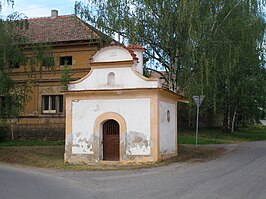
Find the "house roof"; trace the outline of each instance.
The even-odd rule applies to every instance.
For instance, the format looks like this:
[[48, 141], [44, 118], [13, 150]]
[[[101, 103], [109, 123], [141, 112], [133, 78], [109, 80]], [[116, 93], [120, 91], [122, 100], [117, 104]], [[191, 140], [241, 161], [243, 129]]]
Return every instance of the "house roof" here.
[[29, 43], [49, 43], [66, 42], [75, 41], [94, 40], [100, 38], [100, 31], [81, 20], [77, 17], [73, 15], [67, 15], [63, 16], [51, 17], [38, 18], [34, 18], [28, 19], [28, 27], [23, 34], [27, 37]]

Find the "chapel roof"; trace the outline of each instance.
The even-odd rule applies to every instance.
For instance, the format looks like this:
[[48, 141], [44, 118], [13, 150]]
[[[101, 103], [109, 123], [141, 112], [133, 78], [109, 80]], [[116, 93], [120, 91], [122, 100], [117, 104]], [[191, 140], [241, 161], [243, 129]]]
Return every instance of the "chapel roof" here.
[[113, 42], [112, 41], [111, 46], [118, 46], [123, 48], [127, 50], [131, 55], [133, 60], [134, 60], [138, 61], [138, 57], [137, 56], [133, 50], [134, 49], [133, 46], [127, 46], [121, 45], [115, 42]]
[[140, 49], [144, 51], [146, 49], [142, 47], [143, 46], [137, 45], [137, 48], [133, 48], [135, 47], [131, 45], [132, 46], [126, 46], [121, 44], [117, 42], [112, 41], [110, 45], [103, 47], [96, 52], [95, 52], [94, 56], [107, 49], [109, 49], [113, 47], [121, 48], [127, 50], [130, 55], [133, 61], [134, 61], [138, 62], [139, 60], [139, 59], [134, 51], [136, 49]]
[[135, 49], [136, 50], [137, 49], [145, 51], [146, 49], [141, 45], [131, 45], [127, 46], [128, 49], [133, 50]]

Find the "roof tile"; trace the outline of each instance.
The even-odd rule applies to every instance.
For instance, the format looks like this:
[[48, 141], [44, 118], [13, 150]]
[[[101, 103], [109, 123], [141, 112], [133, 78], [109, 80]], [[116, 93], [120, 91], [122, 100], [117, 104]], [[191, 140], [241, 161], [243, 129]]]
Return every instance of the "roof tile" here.
[[126, 47], [133, 50], [135, 49], [139, 49], [145, 51], [146, 50], [143, 46], [139, 45], [130, 45]]
[[98, 39], [99, 35], [93, 30], [95, 29], [88, 24], [84, 22], [77, 17], [73, 15], [67, 15], [63, 16], [59, 16], [55, 18], [48, 17], [42, 18], [36, 18], [28, 19], [28, 25], [29, 23], [28, 29], [23, 33], [28, 39], [30, 43], [64, 42], [71, 41], [78, 41], [85, 40]]
[[112, 42], [110, 46], [118, 46], [123, 48], [127, 50], [128, 50], [132, 57], [132, 59], [138, 62], [138, 58], [134, 51], [132, 50], [133, 48], [128, 47], [130, 46], [127, 47], [116, 42]]

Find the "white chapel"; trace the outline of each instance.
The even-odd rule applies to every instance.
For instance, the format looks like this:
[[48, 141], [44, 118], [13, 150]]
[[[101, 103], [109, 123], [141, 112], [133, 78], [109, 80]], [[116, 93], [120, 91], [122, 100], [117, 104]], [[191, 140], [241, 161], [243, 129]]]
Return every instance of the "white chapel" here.
[[147, 78], [143, 76], [143, 55], [144, 49], [140, 46], [131, 46], [127, 47], [115, 45], [112, 45], [101, 49], [92, 57], [90, 65], [91, 69], [89, 73], [80, 80], [69, 83], [68, 90], [64, 92], [66, 103], [66, 113], [65, 162], [76, 164], [94, 164], [111, 161], [115, 163], [121, 163], [125, 164], [135, 162], [155, 162], [167, 157], [176, 156], [178, 153], [177, 130], [177, 102], [183, 100], [183, 97], [163, 87], [160, 79], [154, 78]]

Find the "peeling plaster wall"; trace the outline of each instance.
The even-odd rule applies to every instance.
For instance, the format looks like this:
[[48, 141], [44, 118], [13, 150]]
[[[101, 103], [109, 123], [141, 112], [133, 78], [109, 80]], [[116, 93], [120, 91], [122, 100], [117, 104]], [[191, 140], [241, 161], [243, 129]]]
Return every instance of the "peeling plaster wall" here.
[[133, 131], [128, 131], [127, 136], [127, 146], [126, 155], [148, 155], [152, 154], [150, 152], [151, 147], [150, 142], [148, 138], [144, 133]]
[[86, 111], [82, 110], [84, 105], [77, 100], [74, 101], [72, 101], [72, 130], [73, 128], [72, 137], [72, 154], [93, 154], [92, 147], [92, 135], [93, 137], [92, 131], [89, 131], [86, 120], [90, 120], [85, 116]]
[[[168, 103], [161, 101], [159, 103], [160, 126], [159, 130], [160, 136], [160, 153], [163, 154], [172, 154], [177, 152], [176, 150], [177, 146], [176, 145], [177, 141], [176, 134], [177, 134], [176, 125], [177, 120], [176, 115], [176, 105], [174, 104]], [[169, 112], [169, 113], [166, 112], [170, 111]]]
[[[133, 69], [130, 67], [126, 67], [124, 68], [105, 68], [93, 69], [90, 75], [82, 81], [77, 83], [69, 84], [69, 90], [89, 90], [110, 89], [122, 89], [143, 88], [156, 88], [161, 87], [161, 84], [159, 80], [148, 81], [143, 79], [134, 73]], [[109, 73], [114, 73], [115, 77], [114, 80], [114, 84], [110, 85], [107, 84], [107, 78]]]
[[76, 100], [72, 101], [72, 154], [93, 154], [93, 147], [100, 148], [92, 145], [99, 143], [97, 140], [92, 140], [100, 137], [93, 135], [95, 122], [96, 118], [104, 113], [109, 112], [114, 112], [119, 114], [125, 119], [127, 128], [127, 132], [120, 132], [121, 135], [124, 134], [125, 136], [120, 136], [120, 143], [125, 143], [126, 147], [126, 155], [151, 155], [150, 126], [150, 98], [143, 98], [141, 99], [124, 99], [102, 100]]

